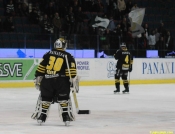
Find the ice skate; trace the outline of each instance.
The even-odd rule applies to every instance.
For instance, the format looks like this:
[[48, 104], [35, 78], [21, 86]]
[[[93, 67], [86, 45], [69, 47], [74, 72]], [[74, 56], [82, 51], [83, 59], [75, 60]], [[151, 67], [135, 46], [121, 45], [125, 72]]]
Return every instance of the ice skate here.
[[126, 88], [123, 92], [122, 90], [123, 94], [129, 94], [129, 88]]
[[63, 122], [65, 123], [65, 126], [69, 126], [70, 122], [68, 121]]
[[114, 94], [119, 94], [120, 93], [120, 89], [118, 87], [115, 91], [114, 89]]
[[59, 101], [58, 102], [59, 115], [63, 122], [64, 122], [65, 126], [69, 126], [70, 122], [75, 120], [75, 118], [73, 114], [72, 103], [71, 105], [71, 101], [70, 98], [67, 102], [67, 100]]
[[37, 121], [40, 125], [46, 121], [47, 115], [42, 113], [41, 114], [37, 119]]
[[68, 114], [69, 113], [63, 113], [62, 115], [63, 121], [65, 124], [65, 126], [69, 126], [71, 120]]

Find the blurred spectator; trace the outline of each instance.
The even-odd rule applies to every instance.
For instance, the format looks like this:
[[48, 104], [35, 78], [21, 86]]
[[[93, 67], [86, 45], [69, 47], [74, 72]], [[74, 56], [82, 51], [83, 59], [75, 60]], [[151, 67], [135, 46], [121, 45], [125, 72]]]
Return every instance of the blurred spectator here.
[[68, 28], [68, 33], [67, 31], [68, 35], [68, 39], [70, 36], [70, 35], [74, 33], [75, 21], [75, 16], [73, 12], [71, 11], [73, 10], [71, 6], [69, 9], [69, 13], [66, 15], [66, 19]]
[[174, 45], [174, 40], [170, 33], [170, 31], [167, 31], [167, 36], [165, 38], [166, 47], [167, 53], [173, 51]]
[[4, 28], [4, 31], [7, 32], [14, 32], [15, 26], [14, 28], [13, 17], [12, 16], [8, 16], [4, 22], [3, 24]]
[[97, 35], [97, 28], [95, 27], [90, 26], [92, 25], [88, 25], [89, 27], [89, 34], [92, 35]]
[[120, 25], [119, 23], [116, 28], [115, 27], [114, 31], [109, 32], [109, 29], [108, 31], [109, 35], [108, 33], [109, 37], [108, 36], [110, 47], [111, 51], [110, 49], [111, 52], [110, 53], [112, 56], [118, 48], [119, 49], [120, 44], [119, 46], [119, 44], [122, 32]]
[[148, 41], [146, 37], [146, 34], [144, 33], [142, 33], [142, 35], [140, 39], [138, 44], [139, 46], [138, 45], [139, 50], [138, 48], [139, 52], [138, 50], [139, 56], [140, 57], [144, 57], [145, 59], [146, 55], [146, 51], [148, 47]]
[[152, 31], [148, 38], [149, 44], [149, 49], [154, 50], [155, 50], [156, 41], [155, 36], [155, 31], [153, 29]]
[[101, 0], [92, 0], [92, 7], [91, 12], [104, 12], [103, 9], [104, 11], [103, 3], [102, 5]]
[[79, 7], [78, 12], [75, 14], [76, 18], [75, 17], [76, 25], [76, 33], [78, 34], [82, 34], [83, 32], [83, 31], [84, 17], [82, 11], [81, 12], [81, 7]]
[[[58, 11], [60, 18], [66, 18], [64, 17], [68, 14], [68, 10], [69, 10], [67, 6], [61, 6]], [[61, 2], [60, 5], [62, 5]]]
[[139, 8], [137, 5], [137, 3], [134, 3], [133, 8], [132, 6], [131, 11]]
[[82, 8], [83, 10], [81, 11], [86, 12], [91, 11], [92, 5], [94, 4], [91, 4], [95, 1], [93, 0], [83, 0], [82, 3]]
[[15, 14], [14, 4], [13, 4], [12, 0], [10, 0], [8, 4], [6, 6], [6, 15], [10, 16], [14, 16]]
[[33, 24], [38, 24], [39, 22], [39, 17], [40, 17], [37, 12], [36, 8], [35, 7], [32, 11], [32, 12], [29, 13], [29, 21]]
[[59, 12], [58, 14], [56, 11], [55, 16], [53, 20], [54, 32], [54, 36], [55, 40], [59, 38], [60, 30], [62, 25], [61, 22], [61, 18], [59, 16]]
[[29, 15], [29, 9], [27, 5], [25, 4], [27, 3], [21, 3], [19, 2], [16, 7], [15, 10], [15, 15], [17, 16], [24, 17], [28, 17]]
[[[48, 2], [46, 1], [48, 0], [39, 0], [39, 7], [42, 13], [43, 12], [44, 14], [46, 6]], [[34, 1], [36, 0], [31, 0]], [[32, 1], [32, 3], [33, 3], [33, 2]]]
[[[160, 38], [160, 34], [158, 32], [157, 28], [155, 28], [155, 33], [156, 45], [157, 47], [157, 44]], [[157, 48], [156, 47], [156, 49], [157, 49]]]
[[141, 38], [141, 47], [140, 48], [144, 50], [146, 50], [148, 47], [148, 40], [146, 36], [146, 33], [143, 33], [143, 36]]
[[122, 33], [121, 25], [119, 24], [117, 24], [117, 26], [114, 30], [114, 34], [115, 32], [116, 36], [121, 38], [123, 36]]
[[22, 3], [22, 12], [24, 17], [28, 17], [29, 15], [29, 7], [25, 4], [27, 3]]
[[156, 48], [157, 46], [158, 52], [159, 59], [160, 58], [164, 58], [165, 56], [165, 41], [163, 36], [161, 36], [158, 42]]
[[160, 32], [160, 36], [161, 36], [165, 37], [166, 33], [166, 29], [164, 27], [164, 23], [162, 22], [161, 21], [160, 26], [158, 29], [159, 34]]
[[55, 10], [53, 2], [49, 2], [49, 5], [46, 7], [45, 12], [47, 14], [48, 18], [52, 20], [54, 16], [53, 16], [55, 12]]
[[50, 20], [47, 15], [48, 14], [44, 14], [44, 15], [43, 19], [40, 23], [42, 29], [42, 33], [46, 33], [44, 34], [49, 33], [50, 33]]
[[20, 17], [24, 16], [21, 5], [22, 4], [18, 4], [18, 5], [15, 12], [16, 12], [16, 16], [20, 16]]
[[124, 17], [121, 23], [120, 23], [123, 34], [123, 36], [122, 41], [125, 42], [126, 42], [126, 37], [128, 33], [128, 29], [131, 25], [130, 24], [127, 20], [126, 17]]
[[78, 4], [78, 0], [75, 0], [73, 6], [72, 5], [73, 11], [75, 14], [78, 12], [79, 8]]
[[3, 32], [3, 23], [1, 17], [0, 18], [0, 32]]
[[[31, 2], [33, 7], [37, 5], [38, 3], [39, 5], [40, 0], [30, 0], [30, 2]], [[44, 1], [45, 0], [43, 0], [43, 1]]]
[[118, 0], [117, 4], [118, 6], [120, 19], [123, 19], [124, 14], [125, 16], [126, 4], [124, 0]]
[[126, 35], [126, 41], [125, 41], [128, 49], [130, 50], [134, 50], [135, 49], [134, 44], [134, 38], [132, 36], [132, 32], [131, 27], [129, 27]]
[[147, 40], [148, 39], [150, 32], [149, 27], [147, 23], [145, 23], [143, 27], [146, 35]]
[[127, 14], [130, 13], [133, 6], [133, 4], [132, 0], [129, 0], [126, 4], [126, 12]]
[[113, 16], [113, 17], [115, 20], [118, 19], [118, 10], [117, 1], [115, 0], [110, 0], [109, 3], [107, 11], [108, 9], [108, 16]]
[[142, 38], [142, 34], [138, 34], [134, 39], [135, 44], [135, 48], [138, 50], [140, 47], [140, 43], [142, 39], [141, 36]]
[[110, 20], [109, 24], [107, 28], [109, 31], [110, 32], [112, 32], [113, 34], [115, 27], [116, 27], [112, 16], [111, 16], [109, 20]]

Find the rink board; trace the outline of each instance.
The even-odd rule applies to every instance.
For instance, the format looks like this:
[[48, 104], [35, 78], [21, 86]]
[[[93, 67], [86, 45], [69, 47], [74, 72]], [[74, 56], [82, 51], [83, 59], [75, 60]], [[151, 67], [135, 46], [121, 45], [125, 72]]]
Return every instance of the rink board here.
[[[130, 83], [133, 84], [152, 84], [171, 83], [175, 83], [175, 59], [162, 59], [154, 58], [156, 59], [150, 58], [152, 59], [144, 58], [135, 58], [134, 60], [133, 67], [133, 71], [129, 74], [128, 79], [130, 79]], [[41, 60], [42, 59], [21, 59], [18, 58], [14, 59], [1, 59], [0, 64], [0, 87], [34, 87], [33, 78], [34, 80], [34, 75], [35, 71]], [[100, 58], [87, 58], [89, 59], [84, 58], [78, 59], [79, 58], [76, 59], [77, 69], [78, 75], [81, 76], [80, 86], [103, 85], [114, 85], [114, 78], [116, 66], [116, 60], [112, 58], [98, 59]]]

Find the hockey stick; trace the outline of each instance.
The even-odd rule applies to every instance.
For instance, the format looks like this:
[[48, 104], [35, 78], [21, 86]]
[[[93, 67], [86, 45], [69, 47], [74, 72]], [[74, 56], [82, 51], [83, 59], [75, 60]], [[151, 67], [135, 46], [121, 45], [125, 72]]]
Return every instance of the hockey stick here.
[[130, 87], [130, 71], [129, 73], [129, 77], [128, 88]]
[[79, 110], [78, 102], [76, 94], [76, 91], [74, 90], [76, 90], [74, 85], [73, 82], [71, 75], [69, 66], [68, 62], [67, 55], [65, 57], [68, 70], [70, 79], [71, 81], [72, 87], [73, 85], [72, 92], [73, 96], [76, 110], [77, 114], [90, 114], [90, 110]]

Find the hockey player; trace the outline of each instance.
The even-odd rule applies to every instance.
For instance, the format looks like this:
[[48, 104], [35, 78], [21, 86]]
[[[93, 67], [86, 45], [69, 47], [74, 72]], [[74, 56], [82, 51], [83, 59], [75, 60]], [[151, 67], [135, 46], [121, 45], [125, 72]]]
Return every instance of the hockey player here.
[[125, 43], [123, 43], [120, 45], [120, 49], [116, 51], [115, 55], [114, 53], [114, 57], [117, 61], [118, 59], [116, 66], [115, 82], [116, 91], [115, 89], [114, 93], [119, 93], [120, 91], [120, 78], [122, 78], [124, 87], [126, 89], [122, 92], [125, 93], [129, 93], [129, 83], [127, 79], [128, 74], [128, 70], [130, 73], [132, 70], [133, 57], [132, 56], [130, 52], [128, 51]]
[[[35, 87], [41, 91], [40, 96], [38, 100], [39, 105], [39, 109], [36, 115], [32, 115], [32, 119], [37, 119], [38, 123], [42, 123], [45, 122], [48, 116], [49, 109], [54, 98], [56, 97], [59, 107], [59, 111], [60, 117], [65, 124], [66, 125], [68, 125], [70, 121], [74, 121], [74, 116], [73, 114], [71, 101], [69, 97], [70, 93], [70, 78], [69, 74], [71, 74], [71, 78], [73, 78], [77, 75], [76, 69], [76, 65], [75, 60], [71, 54], [65, 51], [65, 50], [67, 46], [67, 41], [62, 38], [60, 38], [55, 41], [54, 45], [54, 49], [48, 52], [43, 56], [43, 60], [40, 63], [35, 73], [36, 80], [35, 81]], [[66, 57], [67, 57], [68, 63], [68, 65], [66, 61]]]

